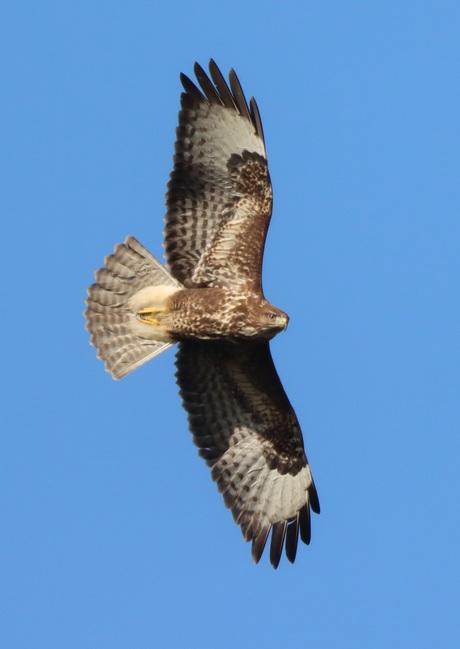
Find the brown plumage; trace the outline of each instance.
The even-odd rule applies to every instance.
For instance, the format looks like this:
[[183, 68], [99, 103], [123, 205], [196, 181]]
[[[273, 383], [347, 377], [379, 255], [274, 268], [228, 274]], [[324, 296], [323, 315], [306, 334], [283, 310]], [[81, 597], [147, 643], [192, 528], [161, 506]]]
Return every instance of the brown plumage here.
[[272, 193], [260, 115], [254, 99], [248, 105], [234, 70], [230, 71], [228, 86], [214, 62], [210, 62], [210, 79], [197, 63], [194, 68], [201, 90], [184, 75], [173, 169], [168, 186], [164, 241], [167, 269], [131, 236], [105, 259], [105, 267], [96, 272], [96, 282], [88, 290], [86, 316], [92, 342], [114, 378], [121, 378], [174, 343], [179, 343], [176, 362], [178, 384], [195, 442], [246, 540], [252, 540], [254, 561], [259, 561], [271, 530], [270, 561], [277, 568], [284, 545], [288, 560], [294, 562], [299, 534], [304, 543], [310, 542], [310, 508], [319, 513], [319, 502], [304, 449], [301, 431], [295, 414], [284, 391], [271, 358], [269, 340], [287, 327], [288, 315], [265, 300], [261, 282], [263, 250], [272, 209]]

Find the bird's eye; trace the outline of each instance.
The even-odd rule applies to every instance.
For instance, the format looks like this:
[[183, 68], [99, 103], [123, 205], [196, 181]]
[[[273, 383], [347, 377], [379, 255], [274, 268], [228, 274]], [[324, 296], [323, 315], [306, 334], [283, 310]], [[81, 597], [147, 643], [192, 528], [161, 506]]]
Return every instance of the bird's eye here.
[[277, 314], [273, 312], [269, 312], [268, 314], [268, 318], [273, 321], [274, 320], [277, 318]]

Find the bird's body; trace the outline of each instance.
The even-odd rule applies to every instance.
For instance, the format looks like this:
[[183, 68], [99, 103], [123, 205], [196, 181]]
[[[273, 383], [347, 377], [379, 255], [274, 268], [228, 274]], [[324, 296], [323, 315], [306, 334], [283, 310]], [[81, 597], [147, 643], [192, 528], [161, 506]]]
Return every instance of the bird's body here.
[[139, 321], [148, 325], [159, 326], [167, 332], [173, 342], [190, 339], [213, 340], [233, 338], [269, 339], [287, 327], [288, 318], [286, 314], [272, 305], [260, 295], [234, 292], [221, 288], [211, 288], [191, 289], [183, 288], [166, 295], [160, 307], [150, 306], [157, 299], [145, 296], [145, 306], [136, 313]]
[[305, 452], [299, 424], [274, 367], [268, 341], [287, 326], [288, 316], [264, 298], [261, 279], [263, 251], [272, 207], [272, 193], [260, 116], [254, 100], [247, 104], [236, 74], [231, 70], [229, 88], [214, 62], [210, 62], [211, 80], [197, 63], [194, 69], [204, 95], [184, 74], [181, 78], [186, 92], [182, 94], [173, 169], [168, 187], [165, 235], [166, 268], [131, 236], [105, 259], [105, 267], [96, 271], [96, 283], [89, 288], [86, 315], [92, 342], [114, 378], [121, 378], [173, 344], [178, 343], [176, 376], [191, 430], [200, 453], [212, 469], [212, 476], [247, 540], [253, 540], [253, 558], [258, 561], [272, 529], [270, 560], [277, 568], [284, 543], [289, 561], [295, 561], [299, 533], [304, 542], [310, 542], [310, 508], [319, 513], [319, 503]]

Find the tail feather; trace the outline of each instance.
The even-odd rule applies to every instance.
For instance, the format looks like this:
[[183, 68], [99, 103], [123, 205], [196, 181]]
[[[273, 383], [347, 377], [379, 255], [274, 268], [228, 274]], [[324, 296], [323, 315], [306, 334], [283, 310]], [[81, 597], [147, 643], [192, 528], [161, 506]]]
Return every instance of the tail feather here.
[[113, 327], [112, 335], [108, 338], [99, 341], [98, 356], [105, 360], [107, 370], [112, 374], [113, 378], [117, 379], [121, 378], [163, 351], [172, 345], [169, 343], [141, 339], [136, 335], [122, 333], [126, 328], [121, 324], [119, 334], [117, 331], [118, 326]]
[[114, 272], [105, 267], [98, 269], [95, 273], [95, 278], [97, 283], [100, 287], [118, 294], [124, 294], [126, 291], [126, 282], [118, 276], [114, 274]]
[[96, 271], [95, 275], [96, 283], [89, 287], [85, 315], [87, 319], [87, 328], [91, 335], [91, 342], [97, 349], [98, 357], [105, 361], [106, 368], [115, 379], [119, 379], [171, 346], [172, 342], [159, 330], [139, 322], [135, 316], [143, 295], [151, 295], [151, 291], [142, 290], [160, 286], [164, 294], [180, 288], [181, 284], [174, 279], [163, 265], [158, 262], [134, 237], [127, 237], [124, 243], [116, 245], [114, 253], [105, 258], [105, 267]]

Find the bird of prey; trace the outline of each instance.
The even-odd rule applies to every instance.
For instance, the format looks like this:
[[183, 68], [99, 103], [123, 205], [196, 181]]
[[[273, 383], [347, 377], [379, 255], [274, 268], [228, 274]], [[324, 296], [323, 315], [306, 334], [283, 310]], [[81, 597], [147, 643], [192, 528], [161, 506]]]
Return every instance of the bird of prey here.
[[166, 267], [159, 262], [131, 235], [105, 258], [105, 266], [95, 272], [96, 283], [89, 287], [85, 315], [92, 342], [110, 374], [118, 380], [172, 345], [177, 343], [176, 378], [194, 440], [245, 539], [252, 542], [252, 558], [258, 563], [271, 531], [270, 562], [277, 569], [284, 546], [288, 560], [295, 561], [299, 536], [307, 544], [311, 541], [310, 510], [320, 513], [319, 501], [305, 451], [300, 426], [277, 373], [270, 352], [269, 341], [287, 327], [288, 315], [265, 299], [262, 288], [262, 257], [272, 209], [272, 192], [260, 113], [253, 97], [248, 104], [234, 70], [229, 71], [229, 85], [212, 59], [208, 75], [198, 63], [193, 68], [200, 88], [182, 73], [183, 88], [173, 163], [166, 198], [164, 241]]

